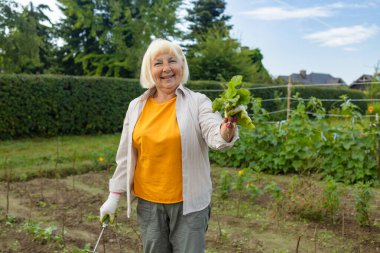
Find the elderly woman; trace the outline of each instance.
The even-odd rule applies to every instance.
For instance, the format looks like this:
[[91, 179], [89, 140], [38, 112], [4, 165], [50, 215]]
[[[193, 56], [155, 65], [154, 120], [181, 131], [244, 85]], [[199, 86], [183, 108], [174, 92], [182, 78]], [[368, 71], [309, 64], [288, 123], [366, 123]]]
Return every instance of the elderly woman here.
[[187, 61], [180, 47], [174, 43], [166, 40], [158, 39], [152, 42], [145, 53], [142, 64], [140, 80], [142, 86], [149, 89], [130, 103], [125, 118], [120, 142], [116, 158], [117, 166], [114, 174], [109, 183], [109, 197], [100, 209], [100, 218], [103, 222], [108, 215], [113, 220], [118, 201], [122, 193], [126, 193], [128, 206], [127, 214], [130, 218], [131, 208], [131, 201], [138, 198], [137, 211], [138, 221], [142, 235], [144, 252], [163, 253], [175, 252], [190, 253], [197, 253], [204, 252], [205, 246], [205, 236], [210, 216], [210, 206], [212, 190], [208, 152], [208, 147], [218, 150], [231, 147], [238, 137], [233, 119], [222, 119], [219, 113], [212, 113], [211, 102], [205, 95], [191, 91], [184, 86], [189, 76]]

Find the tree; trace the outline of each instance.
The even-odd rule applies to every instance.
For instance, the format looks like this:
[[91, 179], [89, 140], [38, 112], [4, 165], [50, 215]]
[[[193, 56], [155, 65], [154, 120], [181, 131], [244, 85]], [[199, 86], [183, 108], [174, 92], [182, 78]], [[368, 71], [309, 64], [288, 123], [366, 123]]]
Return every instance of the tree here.
[[61, 38], [65, 41], [65, 45], [62, 49], [62, 53], [65, 64], [74, 66], [67, 68], [69, 74], [81, 74], [101, 76], [109, 76], [136, 77], [139, 73], [141, 58], [151, 40], [158, 37], [162, 38], [175, 37], [180, 34], [175, 25], [177, 21], [177, 17], [175, 13], [181, 1], [179, 0], [159, 0], [155, 1], [145, 0], [138, 1], [124, 0], [97, 0], [93, 1], [89, 0], [58, 0], [61, 5], [61, 9], [66, 17], [60, 22]]
[[12, 50], [13, 44], [10, 38], [10, 34], [14, 31], [18, 17], [18, 13], [11, 7], [16, 7], [18, 6], [14, 1], [10, 0], [1, 0], [0, 3], [0, 72], [10, 72], [8, 71], [14, 67], [9, 65], [12, 63], [11, 59], [17, 57], [13, 54], [15, 50]]
[[262, 62], [263, 58], [263, 56], [259, 48], [254, 49], [250, 49], [246, 47], [242, 47], [242, 53], [247, 55], [251, 60], [252, 68], [252, 75], [251, 82], [255, 83], [268, 84], [272, 83], [273, 82], [272, 78], [264, 66]]
[[193, 7], [188, 9], [188, 15], [185, 19], [190, 22], [189, 27], [190, 31], [187, 37], [195, 43], [186, 46], [187, 48], [186, 53], [191, 70], [191, 79], [219, 80], [226, 80], [237, 74], [243, 75], [245, 81], [259, 83], [257, 82], [271, 83], [272, 79], [265, 68], [262, 63], [263, 56], [259, 49], [250, 49], [241, 45], [239, 41], [230, 37], [230, 31], [233, 26], [226, 24], [231, 17], [224, 14], [226, 4], [224, 0], [199, 0], [192, 1]]
[[220, 36], [225, 37], [229, 37], [229, 32], [232, 28], [232, 25], [227, 25], [227, 23], [231, 17], [224, 14], [226, 4], [224, 0], [195, 0], [191, 2], [193, 6], [187, 9], [188, 15], [185, 19], [190, 23], [189, 28], [190, 32], [187, 37], [191, 40], [196, 40], [200, 37], [207, 33], [210, 29], [218, 32]]
[[11, 1], [1, 1], [0, 8], [2, 14], [0, 17], [0, 57], [1, 71], [8, 73], [41, 73], [48, 68], [51, 61], [50, 57], [53, 45], [49, 36], [51, 32], [49, 27], [42, 24], [44, 21], [51, 22], [43, 12], [49, 7], [45, 5], [38, 5], [36, 8], [31, 2], [28, 6], [24, 6], [21, 13], [17, 12], [14, 8], [19, 6], [15, 2]]
[[189, 66], [191, 74], [191, 79], [196, 80], [228, 80], [234, 75], [238, 74], [243, 75], [245, 81], [251, 81], [253, 68], [251, 63], [251, 59], [248, 54], [241, 53], [240, 44], [237, 40], [230, 38], [226, 38], [218, 31], [210, 30], [201, 37], [198, 43], [193, 46], [191, 52], [188, 52], [189, 56], [188, 55]]

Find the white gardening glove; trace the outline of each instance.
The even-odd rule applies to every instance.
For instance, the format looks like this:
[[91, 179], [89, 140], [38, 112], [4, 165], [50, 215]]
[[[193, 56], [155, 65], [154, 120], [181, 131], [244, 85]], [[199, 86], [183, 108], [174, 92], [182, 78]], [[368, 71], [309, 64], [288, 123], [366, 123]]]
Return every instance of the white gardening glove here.
[[121, 195], [122, 194], [118, 193], [110, 192], [108, 198], [101, 207], [100, 210], [100, 222], [102, 223], [106, 221], [107, 217], [109, 218], [109, 222], [112, 224], [114, 222], [116, 209]]

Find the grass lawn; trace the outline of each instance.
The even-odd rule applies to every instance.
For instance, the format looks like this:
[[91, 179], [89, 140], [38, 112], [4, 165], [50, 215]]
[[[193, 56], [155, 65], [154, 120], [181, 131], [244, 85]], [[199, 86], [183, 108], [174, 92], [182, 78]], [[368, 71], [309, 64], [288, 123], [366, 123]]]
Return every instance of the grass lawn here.
[[114, 160], [116, 151], [119, 143], [120, 134], [114, 134], [112, 135], [86, 136], [66, 136], [50, 138], [42, 138], [24, 139], [12, 141], [0, 141], [0, 179], [4, 179], [7, 170], [12, 172], [12, 177], [17, 180], [25, 180], [34, 177], [42, 177], [40, 176], [54, 177], [57, 175], [75, 174], [79, 174], [90, 170], [97, 166], [102, 166], [98, 159], [104, 157], [103, 165], [112, 164]]

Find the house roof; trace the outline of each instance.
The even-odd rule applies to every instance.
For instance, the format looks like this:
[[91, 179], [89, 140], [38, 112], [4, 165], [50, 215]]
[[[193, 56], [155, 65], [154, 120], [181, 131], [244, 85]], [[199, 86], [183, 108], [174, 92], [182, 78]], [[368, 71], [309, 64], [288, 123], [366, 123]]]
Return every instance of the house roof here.
[[[290, 75], [292, 82], [296, 83], [311, 84], [346, 84], [343, 79], [331, 76], [330, 74], [318, 73], [314, 73], [306, 74], [306, 71], [301, 71], [299, 72], [301, 73], [297, 74], [294, 73]], [[287, 82], [290, 76], [279, 76], [279, 78], [285, 79]]]
[[[350, 88], [359, 89], [365, 89], [367, 84], [371, 82], [373, 78], [373, 76], [368, 74], [364, 74], [357, 78], [351, 85], [350, 83]], [[376, 76], [376, 79], [380, 81], [380, 76]]]

